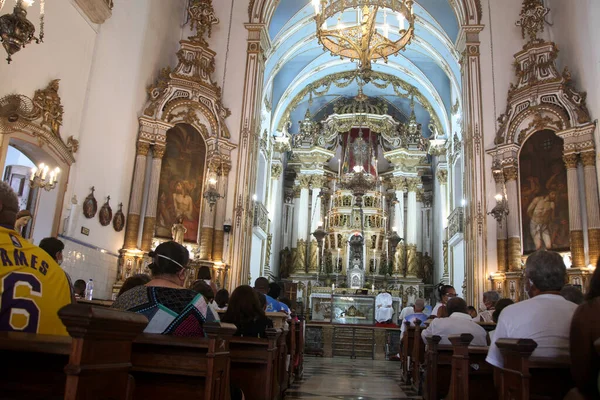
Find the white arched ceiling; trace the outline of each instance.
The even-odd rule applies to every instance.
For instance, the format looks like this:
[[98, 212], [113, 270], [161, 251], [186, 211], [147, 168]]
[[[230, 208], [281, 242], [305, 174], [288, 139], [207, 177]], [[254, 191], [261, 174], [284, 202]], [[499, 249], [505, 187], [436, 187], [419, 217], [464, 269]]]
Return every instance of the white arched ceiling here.
[[[309, 0], [281, 0], [273, 16], [269, 29], [272, 45], [268, 53], [265, 71], [265, 91], [268, 101], [273, 107], [271, 122], [272, 132], [280, 126], [290, 104], [301, 90], [310, 84], [329, 75], [356, 69], [356, 63], [334, 57], [324, 51], [318, 43], [315, 34], [314, 9]], [[386, 65], [381, 61], [372, 66], [373, 70], [395, 76], [417, 88], [431, 105], [441, 124], [444, 133], [450, 133], [450, 113], [453, 95], [460, 92], [460, 68], [454, 42], [458, 33], [458, 24], [454, 11], [447, 0], [418, 0], [415, 4], [415, 37], [406, 50], [390, 58]], [[303, 118], [307, 108], [314, 114], [326, 109], [331, 102], [342, 96], [347, 97], [356, 95], [359, 87], [354, 83], [344, 88], [331, 87], [328, 92], [308, 104], [308, 97], [299, 103], [288, 118], [295, 124]], [[410, 114], [409, 100], [395, 95], [392, 87], [381, 89], [366, 84], [364, 91], [368, 96], [384, 99], [401, 114]], [[429, 122], [428, 113], [418, 104], [415, 109], [417, 118], [426, 128]], [[355, 21], [355, 13], [348, 12], [343, 15], [347, 22]], [[389, 16], [387, 24], [398, 27], [396, 18]], [[292, 132], [297, 131], [293, 125]], [[378, 24], [384, 24], [382, 19]]]

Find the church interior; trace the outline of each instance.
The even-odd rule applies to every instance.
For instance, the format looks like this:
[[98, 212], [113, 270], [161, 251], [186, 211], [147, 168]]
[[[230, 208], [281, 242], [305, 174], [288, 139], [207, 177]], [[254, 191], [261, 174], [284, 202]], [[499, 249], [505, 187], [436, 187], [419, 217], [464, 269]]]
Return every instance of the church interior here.
[[[600, 99], [600, 50], [594, 43], [600, 3], [591, 0], [67, 0], [0, 0], [0, 160], [4, 179], [18, 199], [17, 223], [5, 223], [2, 214], [7, 202], [0, 187], [0, 225], [14, 233], [0, 233], [0, 257], [4, 267], [30, 266], [19, 251], [23, 240], [37, 248], [49, 237], [61, 242], [59, 265], [73, 289], [73, 304], [57, 312], [71, 342], [38, 338], [44, 330], [29, 329], [43, 291], [28, 281], [9, 285], [10, 272], [0, 272], [0, 331], [22, 331], [34, 336], [0, 336], [0, 354], [24, 355], [20, 368], [51, 359], [40, 370], [55, 382], [23, 398], [173, 398], [178, 395], [216, 399], [245, 398], [250, 400], [292, 398], [347, 399], [444, 398], [464, 399], [597, 398], [580, 387], [573, 365], [594, 364], [593, 381], [599, 381], [600, 341], [589, 341], [587, 361], [554, 357], [552, 367], [537, 359], [535, 336], [510, 336], [491, 315], [506, 298], [515, 306], [558, 293], [535, 279], [551, 279], [539, 271], [556, 261], [564, 271], [563, 283], [598, 311], [595, 272], [600, 256], [600, 215], [598, 158]], [[167, 260], [180, 266], [177, 287], [189, 291], [204, 279], [213, 295], [224, 289], [231, 295], [249, 284], [266, 299], [271, 326], [255, 339], [240, 340], [238, 321], [223, 309], [213, 308], [217, 321], [208, 323], [212, 305], [200, 309], [206, 328], [197, 350], [171, 316], [172, 344], [151, 337], [157, 318], [141, 308], [121, 308], [141, 315], [115, 311], [129, 279], [144, 275], [156, 279], [156, 266]], [[456, 298], [473, 307], [476, 328], [494, 332], [484, 350], [469, 346], [468, 330], [424, 337], [443, 319], [450, 319]], [[160, 249], [178, 245], [186, 255], [184, 265]], [[574, 373], [568, 388], [539, 384]], [[21, 383], [0, 377], [0, 388], [19, 391]], [[600, 335], [600, 320], [588, 320], [582, 329]], [[505, 356], [504, 369], [490, 361], [494, 348]], [[124, 350], [104, 360], [93, 352], [108, 348]], [[429, 319], [423, 326], [404, 318], [414, 313]], [[263, 280], [277, 290], [260, 292]], [[82, 297], [77, 299], [77, 282], [83, 282]], [[214, 302], [201, 291], [200, 302]], [[102, 389], [109, 379], [119, 383]]]

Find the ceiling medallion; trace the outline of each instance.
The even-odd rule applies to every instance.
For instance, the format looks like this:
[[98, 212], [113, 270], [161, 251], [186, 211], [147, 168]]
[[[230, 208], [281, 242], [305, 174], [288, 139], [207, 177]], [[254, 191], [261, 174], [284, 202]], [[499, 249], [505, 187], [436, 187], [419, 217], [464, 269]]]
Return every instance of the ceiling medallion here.
[[25, 8], [33, 4], [33, 0], [17, 0], [12, 14], [7, 14], [0, 16], [0, 41], [8, 54], [7, 60], [9, 64], [12, 60], [12, 55], [28, 44], [34, 39], [37, 43], [43, 42], [44, 32], [44, 17], [45, 13], [44, 8], [45, 4], [45, 0], [40, 0], [40, 31], [39, 38], [35, 36], [35, 26], [27, 18], [27, 12]]
[[[317, 28], [316, 34], [320, 44], [333, 55], [359, 62], [360, 71], [370, 71], [372, 62], [382, 59], [387, 62], [389, 56], [393, 55], [404, 49], [411, 41], [414, 36], [414, 27], [415, 17], [413, 11], [413, 0], [312, 0], [316, 15], [315, 17]], [[388, 19], [394, 16], [398, 19], [398, 30], [392, 28], [388, 23]], [[338, 21], [334, 27], [327, 26]], [[384, 23], [378, 25], [377, 18]]]

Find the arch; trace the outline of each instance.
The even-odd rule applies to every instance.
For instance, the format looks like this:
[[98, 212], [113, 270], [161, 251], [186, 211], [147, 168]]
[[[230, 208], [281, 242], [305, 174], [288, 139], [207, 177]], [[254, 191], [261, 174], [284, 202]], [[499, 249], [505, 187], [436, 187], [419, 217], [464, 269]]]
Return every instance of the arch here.
[[[214, 115], [208, 107], [202, 103], [187, 99], [178, 99], [169, 102], [161, 113], [161, 120], [173, 125], [182, 124], [187, 124], [193, 126], [202, 136], [205, 141], [216, 134], [219, 130], [218, 122]], [[210, 126], [210, 132], [209, 132], [206, 125]], [[197, 112], [201, 113], [199, 117]]]
[[562, 107], [552, 104], [542, 104], [537, 106], [527, 108], [516, 116], [512, 121], [507, 132], [508, 136], [505, 140], [505, 143], [514, 143], [521, 145], [532, 135], [536, 132], [545, 129], [549, 129], [558, 132], [562, 131], [571, 127], [571, 122], [566, 111]]

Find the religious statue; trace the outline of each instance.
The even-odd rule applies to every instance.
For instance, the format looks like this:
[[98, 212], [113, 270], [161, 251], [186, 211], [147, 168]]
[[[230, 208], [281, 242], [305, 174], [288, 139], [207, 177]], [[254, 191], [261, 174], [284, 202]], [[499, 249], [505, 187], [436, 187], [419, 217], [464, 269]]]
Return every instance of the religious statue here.
[[26, 227], [31, 220], [32, 219], [32, 215], [30, 211], [26, 210], [22, 210], [17, 213], [17, 217], [14, 228], [21, 236], [25, 237], [24, 231]]
[[433, 275], [434, 263], [432, 257], [428, 255], [428, 252], [425, 252], [424, 256], [422, 258], [422, 268], [423, 276], [422, 276], [424, 283], [432, 283], [433, 281]]
[[183, 225], [183, 217], [179, 216], [176, 221], [176, 223], [172, 226], [171, 230], [173, 241], [183, 245], [185, 233], [187, 232], [187, 228]]

